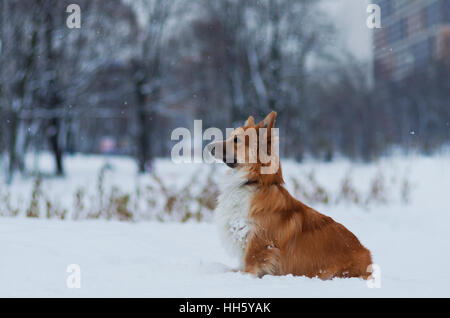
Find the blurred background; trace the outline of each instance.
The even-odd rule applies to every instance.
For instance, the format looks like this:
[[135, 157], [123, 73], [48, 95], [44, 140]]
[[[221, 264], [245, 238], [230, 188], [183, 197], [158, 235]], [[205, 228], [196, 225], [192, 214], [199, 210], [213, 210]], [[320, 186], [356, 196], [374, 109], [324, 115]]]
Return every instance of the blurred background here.
[[[203, 119], [203, 127], [236, 127], [251, 114], [259, 119], [272, 110], [278, 111], [277, 125], [281, 130], [281, 157], [300, 163], [306, 160], [329, 162], [341, 157], [354, 162], [369, 162], [394, 154], [421, 153], [429, 155], [443, 151], [450, 138], [450, 2], [445, 0], [410, 1], [398, 0], [362, 1], [336, 0], [262, 0], [248, 1], [168, 0], [76, 1], [80, 8], [81, 28], [69, 28], [66, 22], [71, 14], [66, 8], [74, 1], [52, 0], [20, 1], [0, 0], [0, 178], [3, 184], [12, 184], [16, 175], [29, 183], [37, 177], [67, 176], [74, 155], [102, 155], [98, 158], [122, 157], [133, 161], [138, 173], [153, 173], [154, 158], [168, 158], [174, 143], [169, 136], [175, 127], [192, 128], [194, 119]], [[369, 2], [381, 7], [381, 29], [371, 29], [367, 26]], [[77, 157], [78, 162], [87, 169], [87, 157]]]
[[167, 157], [173, 144], [169, 135], [175, 127], [192, 127], [194, 119], [202, 119], [204, 127], [234, 127], [250, 114], [261, 117], [272, 110], [279, 112], [278, 125], [282, 133], [281, 150], [283, 155], [301, 161], [305, 155], [327, 161], [338, 155], [360, 160], [371, 160], [396, 148], [404, 150], [415, 149], [429, 154], [450, 140], [449, 70], [450, 48], [450, 3], [444, 0], [428, 1], [375, 1], [382, 9], [382, 28], [373, 32], [365, 25], [369, 15], [365, 1], [262, 0], [258, 1], [221, 0], [167, 1], [77, 1], [81, 9], [81, 29], [68, 29], [66, 7], [74, 1], [0, 1], [1, 8], [0, 151], [3, 170], [9, 180], [16, 171], [25, 172], [24, 155], [28, 152], [51, 151], [56, 163], [55, 174], [64, 175], [64, 157], [74, 153], [107, 153], [133, 156], [142, 173], [154, 157]]

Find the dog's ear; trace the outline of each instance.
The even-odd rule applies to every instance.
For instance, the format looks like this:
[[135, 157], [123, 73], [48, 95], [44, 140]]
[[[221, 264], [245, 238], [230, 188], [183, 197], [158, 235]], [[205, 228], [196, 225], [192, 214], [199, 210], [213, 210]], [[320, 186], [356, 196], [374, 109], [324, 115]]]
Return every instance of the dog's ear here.
[[244, 126], [254, 126], [254, 118], [251, 116], [249, 116], [249, 117], [245, 123]]
[[265, 119], [258, 124], [258, 127], [261, 128], [267, 128], [268, 131], [270, 131], [270, 129], [274, 127], [275, 120], [277, 115], [277, 113], [273, 111], [268, 115], [267, 115]]
[[262, 121], [256, 126], [258, 130], [262, 128], [266, 129], [265, 130], [265, 133], [261, 136], [259, 137], [268, 138], [266, 139], [270, 142], [273, 136], [272, 135], [272, 128], [274, 128], [275, 121], [277, 114], [277, 113], [273, 111], [268, 116], [267, 114], [266, 118]]

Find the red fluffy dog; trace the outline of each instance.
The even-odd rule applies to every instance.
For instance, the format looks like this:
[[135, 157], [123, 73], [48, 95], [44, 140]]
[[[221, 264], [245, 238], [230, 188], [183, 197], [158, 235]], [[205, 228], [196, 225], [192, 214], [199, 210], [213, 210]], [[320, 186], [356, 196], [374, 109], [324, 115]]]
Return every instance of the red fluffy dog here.
[[[320, 213], [292, 197], [285, 188], [278, 156], [272, 149], [277, 137], [272, 132], [276, 116], [274, 111], [259, 124], [255, 124], [253, 117], [249, 118], [243, 127], [235, 130], [228, 139], [210, 144], [211, 153], [218, 159], [222, 160], [232, 169], [224, 180], [215, 214], [223, 240], [240, 259], [241, 269], [260, 277], [267, 274], [274, 275], [284, 275], [289, 274], [328, 279], [335, 277], [360, 277], [365, 279], [369, 278], [368, 266], [372, 264], [371, 254], [348, 229], [331, 218]], [[260, 153], [262, 141], [267, 143], [269, 162]], [[263, 173], [269, 166], [276, 167], [271, 171]]]

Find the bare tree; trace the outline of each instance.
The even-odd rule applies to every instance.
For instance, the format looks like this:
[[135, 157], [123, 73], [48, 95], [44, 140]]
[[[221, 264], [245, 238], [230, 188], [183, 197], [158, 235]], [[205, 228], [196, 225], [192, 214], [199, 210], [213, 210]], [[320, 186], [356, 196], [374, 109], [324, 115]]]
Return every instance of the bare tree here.
[[138, 166], [140, 172], [142, 173], [146, 171], [147, 166], [151, 161], [153, 157], [150, 136], [153, 136], [155, 124], [158, 114], [155, 105], [160, 102], [162, 89], [164, 78], [162, 73], [163, 61], [163, 40], [164, 34], [173, 5], [172, 1], [156, 0], [144, 1], [135, 1], [131, 4], [135, 10], [136, 20], [141, 20], [141, 16], [144, 18], [137, 34], [135, 54], [132, 61], [133, 80], [136, 98], [135, 112], [136, 120], [136, 147]]
[[24, 170], [23, 148], [25, 135], [23, 123], [20, 118], [20, 114], [23, 109], [32, 106], [33, 97], [36, 90], [34, 78], [37, 60], [37, 51], [39, 31], [38, 30], [38, 19], [37, 15], [33, 15], [25, 3], [19, 2], [2, 1], [2, 10], [0, 13], [2, 16], [1, 26], [2, 34], [2, 45], [1, 64], [2, 68], [1, 77], [1, 82], [2, 90], [1, 101], [4, 115], [6, 119], [5, 128], [7, 160], [6, 179], [10, 182], [15, 169]]

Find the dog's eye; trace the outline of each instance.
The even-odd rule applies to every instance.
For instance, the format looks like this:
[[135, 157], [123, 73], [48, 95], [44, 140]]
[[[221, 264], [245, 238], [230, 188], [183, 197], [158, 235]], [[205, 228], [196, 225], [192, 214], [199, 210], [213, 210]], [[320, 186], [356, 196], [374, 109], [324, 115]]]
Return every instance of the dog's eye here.
[[238, 138], [236, 135], [234, 138], [234, 142], [235, 144], [238, 143]]

